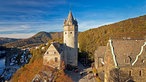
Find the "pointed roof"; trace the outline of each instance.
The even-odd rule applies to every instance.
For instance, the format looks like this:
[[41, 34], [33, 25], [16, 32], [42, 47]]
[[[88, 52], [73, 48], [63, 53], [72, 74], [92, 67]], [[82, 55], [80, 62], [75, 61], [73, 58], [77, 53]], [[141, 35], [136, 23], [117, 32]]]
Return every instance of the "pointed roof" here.
[[70, 21], [73, 21], [74, 19], [72, 13], [72, 11], [70, 11], [68, 15], [68, 19], [66, 20]]
[[64, 21], [64, 25], [74, 25], [72, 24], [77, 25], [78, 24], [76, 19], [74, 19], [72, 12], [71, 10], [68, 15], [68, 18]]

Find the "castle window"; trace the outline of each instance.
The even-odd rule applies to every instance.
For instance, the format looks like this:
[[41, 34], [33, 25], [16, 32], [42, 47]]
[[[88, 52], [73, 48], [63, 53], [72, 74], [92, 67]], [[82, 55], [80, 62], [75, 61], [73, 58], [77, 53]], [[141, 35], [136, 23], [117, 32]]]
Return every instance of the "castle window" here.
[[56, 56], [55, 58], [55, 62], [58, 62], [58, 58]]
[[49, 54], [49, 52], [46, 53]]
[[144, 63], [145, 61], [143, 58], [141, 62]]
[[67, 32], [64, 33], [67, 34]]
[[69, 33], [72, 34], [72, 32]]
[[46, 53], [50, 54], [56, 54], [56, 52], [54, 51], [51, 51]]
[[53, 53], [56, 54], [56, 52]]
[[131, 71], [129, 71], [129, 76], [131, 76]]
[[139, 74], [139, 76], [142, 76], [142, 71], [140, 69]]

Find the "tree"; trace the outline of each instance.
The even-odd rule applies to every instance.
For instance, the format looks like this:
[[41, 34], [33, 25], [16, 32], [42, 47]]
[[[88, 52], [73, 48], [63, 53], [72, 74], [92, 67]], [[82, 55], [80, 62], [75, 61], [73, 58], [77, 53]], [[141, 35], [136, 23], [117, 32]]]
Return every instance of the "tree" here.
[[110, 73], [110, 80], [112, 80], [114, 82], [134, 82], [132, 76], [131, 76], [126, 72], [123, 71], [118, 68], [115, 68], [111, 70]]

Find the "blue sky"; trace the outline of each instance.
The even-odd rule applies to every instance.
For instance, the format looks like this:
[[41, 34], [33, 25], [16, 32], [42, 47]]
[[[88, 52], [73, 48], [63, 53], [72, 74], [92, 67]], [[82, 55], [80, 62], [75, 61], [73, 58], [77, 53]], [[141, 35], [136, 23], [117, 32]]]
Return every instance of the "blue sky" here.
[[84, 31], [89, 29], [116, 22], [130, 18], [141, 16], [146, 14], [146, 0], [0, 0], [0, 37], [22, 38], [27, 38], [41, 31], [54, 32], [63, 31], [63, 23], [65, 18], [67, 18], [68, 13], [71, 8], [72, 11], [74, 16], [77, 20], [79, 24], [79, 31]]

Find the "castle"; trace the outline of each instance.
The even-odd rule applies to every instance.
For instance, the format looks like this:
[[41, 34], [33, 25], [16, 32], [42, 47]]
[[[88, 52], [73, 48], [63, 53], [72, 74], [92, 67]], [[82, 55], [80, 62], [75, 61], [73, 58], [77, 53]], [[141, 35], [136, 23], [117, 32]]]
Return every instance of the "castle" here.
[[52, 42], [50, 46], [47, 50], [43, 57], [43, 64], [54, 68], [58, 68], [59, 70], [62, 61], [64, 61], [65, 65], [76, 66], [78, 66], [78, 24], [76, 20], [75, 18], [74, 20], [74, 18], [71, 11], [70, 11], [68, 15], [68, 17], [64, 22], [64, 28], [63, 37], [64, 41], [63, 39], [63, 44], [57, 43], [59, 42]]

